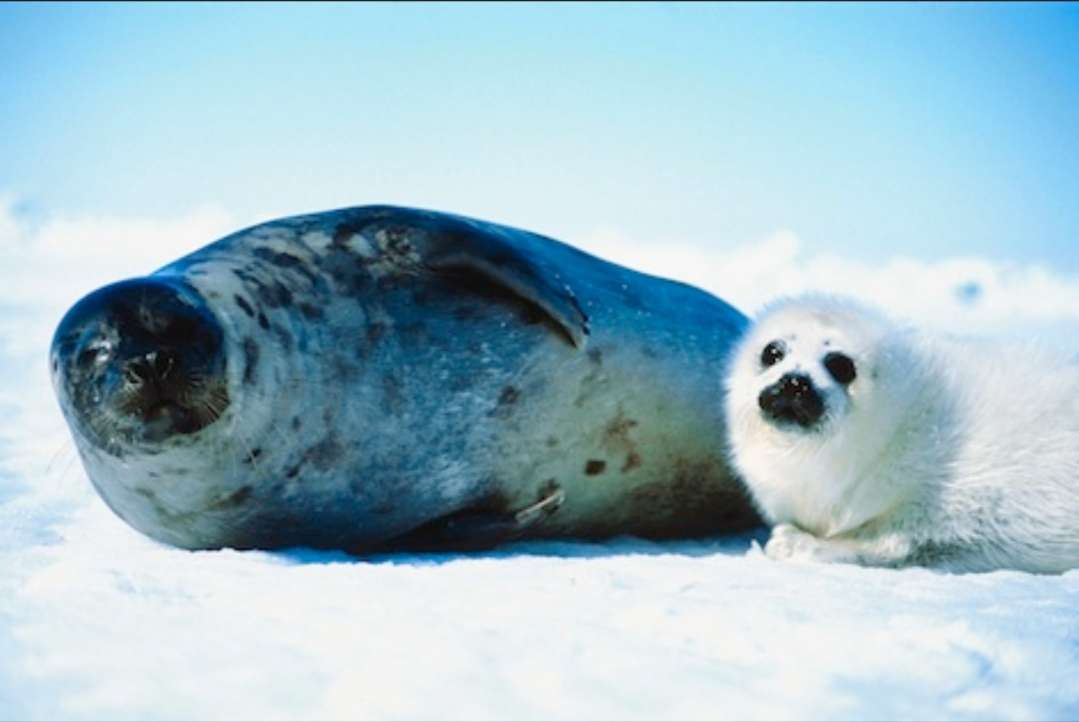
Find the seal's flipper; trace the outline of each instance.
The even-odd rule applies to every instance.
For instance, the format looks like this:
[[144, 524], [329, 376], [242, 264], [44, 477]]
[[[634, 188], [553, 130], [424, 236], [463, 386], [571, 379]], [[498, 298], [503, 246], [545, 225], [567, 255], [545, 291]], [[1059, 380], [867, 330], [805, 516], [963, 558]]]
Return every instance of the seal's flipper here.
[[498, 232], [484, 228], [461, 233], [446, 234], [439, 237], [424, 262], [432, 269], [449, 271], [462, 270], [478, 274], [487, 280], [506, 288], [515, 295], [539, 307], [561, 328], [575, 347], [583, 349], [590, 331], [588, 317], [581, 308], [571, 287], [559, 274], [546, 268]]
[[563, 503], [565, 495], [560, 487], [554, 485], [538, 502], [518, 511], [506, 513], [488, 511], [466, 510], [437, 519], [402, 537], [392, 540], [389, 544], [395, 548], [404, 548], [416, 550], [476, 550], [489, 548], [520, 538], [538, 522], [555, 512]]
[[557, 241], [516, 229], [454, 215], [390, 206], [369, 206], [339, 211], [329, 232], [335, 245], [350, 247], [350, 238], [358, 234], [367, 240], [352, 247], [368, 264], [377, 265], [379, 274], [395, 271], [411, 274], [420, 269], [457, 276], [471, 274], [533, 305], [555, 324], [576, 348], [584, 348], [589, 331], [589, 320], [567, 279], [547, 260], [551, 247], [560, 245]]

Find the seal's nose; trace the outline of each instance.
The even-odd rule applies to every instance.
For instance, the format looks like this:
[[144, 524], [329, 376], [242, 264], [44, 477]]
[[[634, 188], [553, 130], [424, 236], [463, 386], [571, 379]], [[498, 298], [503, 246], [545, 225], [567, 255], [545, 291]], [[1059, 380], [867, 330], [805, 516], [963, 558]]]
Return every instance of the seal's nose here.
[[147, 278], [120, 282], [95, 291], [78, 302], [62, 319], [52, 342], [52, 363], [55, 385], [70, 419], [91, 436], [105, 436], [112, 442], [117, 435], [130, 441], [162, 441], [173, 435], [193, 433], [219, 417], [228, 402], [225, 381], [225, 360], [222, 328], [200, 295], [191, 288], [162, 279]]
[[794, 422], [804, 427], [810, 426], [822, 417], [824, 410], [824, 404], [811, 379], [806, 375], [791, 372], [786, 374], [773, 384], [765, 388], [758, 397], [759, 406], [767, 415], [777, 420]]

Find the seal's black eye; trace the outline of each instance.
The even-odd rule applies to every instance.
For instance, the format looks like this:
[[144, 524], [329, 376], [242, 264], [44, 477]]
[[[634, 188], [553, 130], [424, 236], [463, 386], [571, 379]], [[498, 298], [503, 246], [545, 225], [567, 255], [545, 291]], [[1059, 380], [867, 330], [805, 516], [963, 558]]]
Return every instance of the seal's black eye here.
[[782, 341], [776, 340], [767, 344], [762, 351], [761, 356], [761, 364], [765, 367], [770, 367], [784, 358], [786, 354], [786, 349], [785, 345]]
[[856, 368], [854, 362], [851, 358], [844, 354], [836, 352], [832, 352], [825, 355], [823, 359], [823, 364], [836, 381], [844, 385], [851, 383], [856, 377]]

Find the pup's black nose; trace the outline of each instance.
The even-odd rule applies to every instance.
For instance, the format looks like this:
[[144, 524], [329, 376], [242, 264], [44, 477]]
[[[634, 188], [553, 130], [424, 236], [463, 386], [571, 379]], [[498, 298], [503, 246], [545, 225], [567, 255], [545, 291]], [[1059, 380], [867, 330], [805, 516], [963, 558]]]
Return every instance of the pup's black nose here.
[[803, 374], [787, 373], [776, 382], [762, 390], [758, 398], [759, 406], [765, 414], [778, 421], [792, 422], [804, 427], [809, 427], [820, 419], [824, 411], [823, 401], [809, 377]]
[[163, 279], [149, 278], [120, 282], [95, 291], [78, 302], [63, 318], [54, 336], [51, 352], [55, 384], [70, 423], [76, 424], [84, 434], [104, 448], [113, 448], [118, 440], [159, 442], [178, 434], [191, 434], [217, 419], [228, 403], [222, 328], [199, 294], [192, 289]]

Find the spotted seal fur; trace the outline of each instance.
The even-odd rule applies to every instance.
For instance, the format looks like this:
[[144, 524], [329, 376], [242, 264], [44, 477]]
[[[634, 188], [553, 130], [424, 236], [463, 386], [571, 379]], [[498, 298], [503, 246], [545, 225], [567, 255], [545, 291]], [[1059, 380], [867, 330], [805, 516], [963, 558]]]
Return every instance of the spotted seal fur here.
[[516, 538], [610, 536], [678, 537], [741, 530], [758, 519], [722, 454], [724, 431], [716, 372], [747, 323], [741, 312], [701, 290], [622, 268], [540, 235], [455, 215], [389, 206], [366, 206], [275, 220], [232, 234], [147, 276], [106, 286], [79, 301], [60, 322], [50, 351], [55, 389], [91, 482], [114, 513], [149, 537], [184, 548], [276, 548], [301, 545], [351, 550], [481, 547]]

